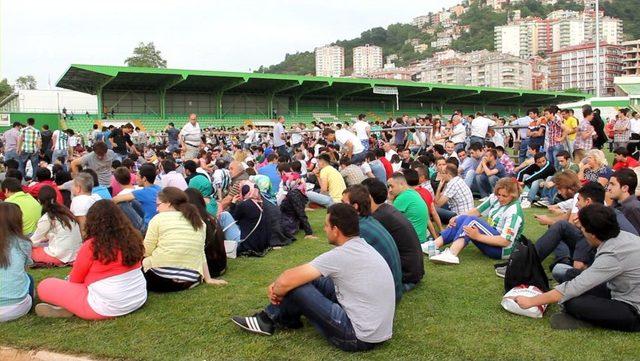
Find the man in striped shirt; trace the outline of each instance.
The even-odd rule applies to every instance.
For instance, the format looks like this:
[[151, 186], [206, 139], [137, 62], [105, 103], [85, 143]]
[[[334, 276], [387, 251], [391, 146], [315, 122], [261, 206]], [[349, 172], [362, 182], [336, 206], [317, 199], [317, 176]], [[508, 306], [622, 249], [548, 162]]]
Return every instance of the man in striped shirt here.
[[52, 162], [54, 162], [60, 157], [64, 159], [63, 164], [64, 164], [69, 155], [69, 150], [68, 141], [69, 137], [66, 131], [58, 129], [53, 132], [51, 144], [52, 144], [53, 155], [52, 156]]
[[26, 162], [31, 160], [32, 171], [32, 175], [38, 164], [38, 155], [42, 142], [40, 131], [34, 128], [35, 119], [30, 117], [27, 121], [27, 127], [20, 130], [20, 135], [18, 141], [18, 145], [17, 150], [20, 162], [20, 170], [24, 177], [26, 174]]

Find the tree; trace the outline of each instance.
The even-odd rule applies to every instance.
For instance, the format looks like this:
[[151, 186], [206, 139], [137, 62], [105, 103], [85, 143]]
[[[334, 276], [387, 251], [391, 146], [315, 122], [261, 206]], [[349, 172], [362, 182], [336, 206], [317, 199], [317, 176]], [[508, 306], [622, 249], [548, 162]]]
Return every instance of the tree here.
[[125, 65], [133, 67], [142, 67], [165, 68], [167, 67], [167, 61], [163, 59], [159, 50], [156, 50], [155, 46], [153, 42], [146, 43], [140, 42], [133, 52], [133, 55], [125, 60]]
[[31, 90], [36, 89], [37, 85], [37, 83], [33, 75], [27, 75], [25, 76], [20, 76], [16, 81], [16, 86], [18, 89], [25, 90]]
[[14, 91], [13, 87], [9, 84], [6, 78], [1, 80], [0, 83], [0, 100], [4, 99]]

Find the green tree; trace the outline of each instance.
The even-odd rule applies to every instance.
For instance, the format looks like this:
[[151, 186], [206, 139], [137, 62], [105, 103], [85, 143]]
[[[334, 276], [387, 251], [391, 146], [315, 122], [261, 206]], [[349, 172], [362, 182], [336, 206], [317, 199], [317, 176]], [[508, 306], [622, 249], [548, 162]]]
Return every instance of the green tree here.
[[0, 100], [4, 99], [14, 91], [13, 87], [9, 84], [6, 78], [1, 80], [0, 83]]
[[25, 76], [20, 76], [16, 81], [16, 86], [18, 89], [25, 90], [31, 90], [36, 89], [37, 85], [37, 83], [33, 75], [27, 75]]
[[153, 42], [146, 43], [140, 42], [133, 52], [133, 55], [125, 60], [125, 65], [133, 67], [142, 67], [165, 68], [167, 67], [167, 61], [162, 58], [160, 51], [156, 49]]

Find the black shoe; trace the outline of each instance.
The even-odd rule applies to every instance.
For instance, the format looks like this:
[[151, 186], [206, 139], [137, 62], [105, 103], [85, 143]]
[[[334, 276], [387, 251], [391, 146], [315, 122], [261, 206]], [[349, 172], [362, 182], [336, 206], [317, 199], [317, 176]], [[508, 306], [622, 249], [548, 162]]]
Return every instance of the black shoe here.
[[231, 318], [232, 322], [233, 322], [244, 330], [258, 334], [272, 336], [275, 330], [275, 326], [274, 322], [270, 319], [264, 311], [257, 313], [250, 317], [243, 317], [235, 316]]
[[571, 330], [585, 328], [591, 328], [594, 326], [582, 320], [577, 319], [565, 312], [559, 312], [552, 315], [550, 319], [550, 324], [553, 329], [564, 330]]

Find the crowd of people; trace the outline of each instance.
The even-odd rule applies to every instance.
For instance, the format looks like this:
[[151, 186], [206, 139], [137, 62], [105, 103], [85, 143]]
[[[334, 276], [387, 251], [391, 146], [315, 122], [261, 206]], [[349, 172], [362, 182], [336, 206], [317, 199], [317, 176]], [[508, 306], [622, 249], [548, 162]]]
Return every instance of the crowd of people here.
[[[549, 228], [534, 246], [541, 259], [552, 257], [552, 274], [559, 284], [554, 290], [534, 298], [518, 297], [515, 301], [524, 308], [556, 302], [564, 304], [563, 311], [551, 321], [555, 328], [579, 328], [583, 323], [623, 331], [640, 331], [640, 202], [637, 197], [639, 164], [636, 142], [640, 137], [640, 118], [622, 108], [612, 126], [604, 124], [597, 109], [585, 106], [579, 122], [571, 110], [550, 106], [541, 111], [531, 107], [523, 118], [456, 112], [447, 119], [435, 116], [369, 121], [362, 113], [353, 124], [288, 124], [281, 115], [269, 129], [247, 125], [237, 129], [201, 128], [194, 113], [180, 129], [170, 122], [162, 134], [149, 134], [127, 123], [119, 127], [95, 125], [86, 138], [69, 129], [50, 131], [46, 125], [36, 130], [34, 119], [16, 124], [2, 135], [3, 170], [0, 174], [0, 321], [14, 320], [28, 313], [38, 298], [34, 313], [43, 317], [78, 317], [91, 320], [109, 319], [136, 311], [147, 301], [147, 292], [178, 292], [204, 284], [223, 285], [228, 256], [261, 257], [300, 238], [315, 239], [320, 231], [335, 248], [302, 265], [286, 270], [268, 288], [268, 306], [253, 316], [231, 318], [241, 329], [270, 336], [277, 329], [302, 327], [301, 316], [306, 317], [332, 345], [347, 351], [368, 350], [391, 338], [396, 304], [423, 281], [425, 257], [434, 264], [459, 265], [461, 251], [471, 243], [489, 259], [508, 260], [525, 229], [524, 209], [534, 206], [551, 211], [555, 216], [536, 215], [536, 220]], [[70, 267], [67, 279], [46, 278], [36, 286], [28, 267]], [[313, 229], [307, 215], [326, 208], [323, 230]], [[616, 161], [610, 167], [602, 150], [611, 138]], [[505, 268], [496, 268], [497, 275], [504, 276]]]

